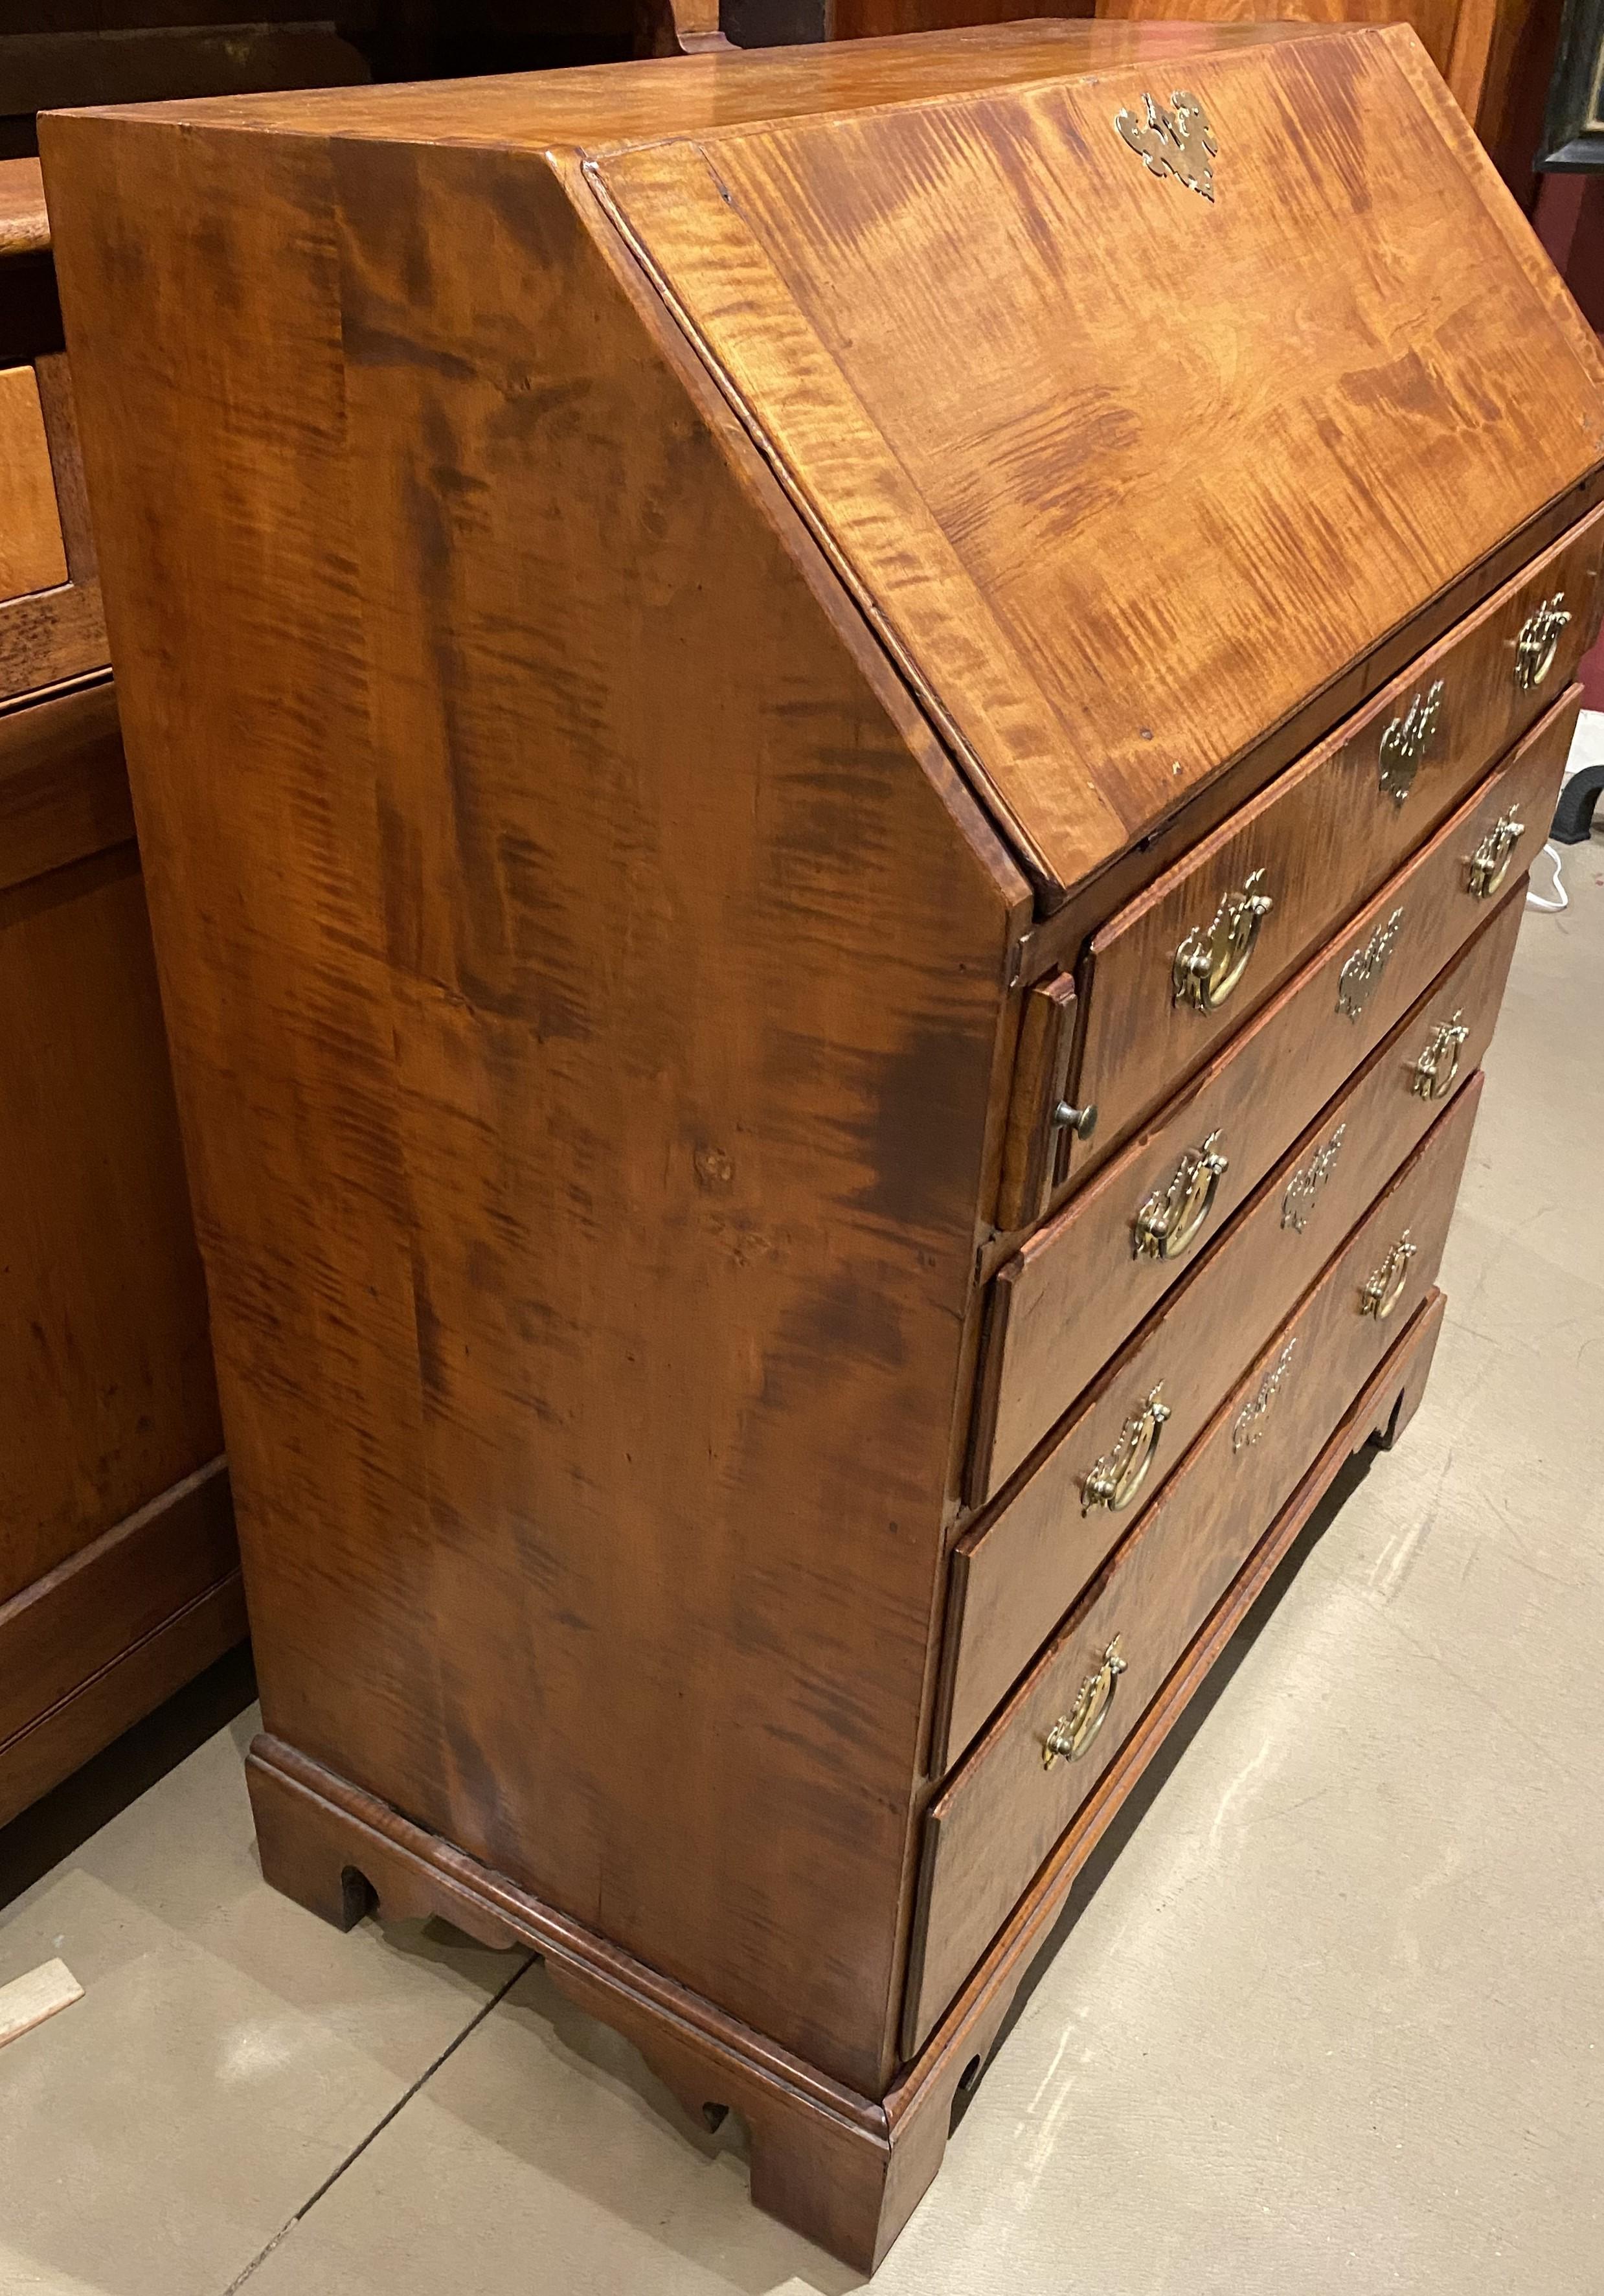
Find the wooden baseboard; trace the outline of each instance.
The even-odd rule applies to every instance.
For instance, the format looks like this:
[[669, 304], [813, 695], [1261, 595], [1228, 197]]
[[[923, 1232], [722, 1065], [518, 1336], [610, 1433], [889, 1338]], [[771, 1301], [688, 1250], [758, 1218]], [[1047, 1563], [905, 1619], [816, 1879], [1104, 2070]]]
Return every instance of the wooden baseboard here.
[[0, 1824], [9, 1820], [244, 1637], [247, 1630], [225, 1464], [219, 1457], [173, 1487], [0, 1607]]
[[1379, 1435], [1395, 1437], [1418, 1402], [1442, 1320], [1443, 1295], [1434, 1292], [1362, 1394], [1141, 1722], [1016, 1912], [919, 2056], [882, 2100], [861, 2096], [516, 1885], [275, 1736], [258, 1736], [246, 1765], [265, 1875], [273, 1885], [341, 1928], [349, 1928], [375, 1900], [389, 1918], [441, 1915], [490, 1948], [526, 1947], [539, 1954], [558, 1989], [631, 2039], [690, 2115], [712, 2120], [721, 2107], [740, 2111], [749, 2127], [753, 2201], [855, 2267], [872, 2271], [886, 2253], [940, 2167], [958, 2091], [973, 2087], [1031, 1965], [1048, 1940], [1075, 1879], [1179, 1716], [1349, 1456]]

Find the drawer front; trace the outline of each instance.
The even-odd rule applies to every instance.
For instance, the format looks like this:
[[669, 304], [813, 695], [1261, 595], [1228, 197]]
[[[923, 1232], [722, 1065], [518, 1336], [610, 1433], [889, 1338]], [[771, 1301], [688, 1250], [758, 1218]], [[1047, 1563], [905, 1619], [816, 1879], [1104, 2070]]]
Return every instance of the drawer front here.
[[1476, 1070], [1493, 1032], [1522, 914], [1519, 888], [1264, 1179], [1228, 1233], [1215, 1242], [1053, 1432], [1049, 1446], [960, 1541], [953, 1555], [942, 1692], [929, 1761], [932, 1775], [941, 1775], [960, 1756], [1113, 1547], [1152, 1501], [1220, 1401], [1457, 1092], [1473, 1103], [1481, 1086]]
[[68, 572], [53, 471], [36, 375], [31, 366], [0, 369], [0, 602], [66, 584]]
[[978, 1506], [994, 1496], [1259, 1182], [1463, 945], [1546, 838], [1581, 696], [1574, 687], [1369, 906], [1234, 1037], [1171, 1104], [1000, 1270], [994, 1283], [983, 1342], [966, 1495]]
[[910, 1973], [911, 2050], [918, 2046], [979, 1958], [1122, 1742], [1348, 1407], [1430, 1291], [1447, 1232], [1475, 1108], [1462, 1095], [1400, 1172], [1342, 1252], [1228, 1397], [1165, 1489], [1107, 1563], [1066, 1626], [929, 1809]]
[[1277, 783], [1231, 819], [1094, 937], [1078, 986], [1084, 1039], [1069, 1097], [1099, 1109], [1094, 1147], [1111, 1149], [1392, 874], [1565, 688], [1597, 625], [1604, 513], [1596, 513], [1562, 545], [1524, 572]]
[[[1351, 1458], [1368, 1447], [1388, 1448], [1412, 1420], [1428, 1382], [1446, 1307], [1443, 1292], [1435, 1289], [1398, 1337], [1309, 1464], [1287, 1500], [1195, 1634], [1138, 1722], [1126, 1727], [1119, 1747], [1000, 1928], [975, 1970], [953, 1997], [937, 2030], [945, 2034], [982, 2032], [973, 2015], [992, 1974], [1035, 1952], [1064, 1906], [1067, 1894], [1159, 1750]], [[898, 2048], [904, 2059], [916, 2054], [915, 2036], [929, 2030], [932, 2012], [924, 1982], [925, 1964], [916, 1956], [904, 1992]]]
[[[1320, 745], [1174, 865], [1096, 933], [1081, 964], [1077, 1000], [1067, 974], [1050, 975], [1026, 999], [995, 1221], [1004, 1231], [1032, 1226], [1071, 1177], [1089, 1173], [1420, 844], [1567, 685], [1592, 634], [1604, 600], [1604, 510], [1592, 513], [1369, 701]], [[1182, 947], [1211, 951], [1213, 984], [1184, 964], [1181, 988], [1174, 970]], [[1071, 1107], [1082, 1119], [1079, 1133], [1060, 1117]]]

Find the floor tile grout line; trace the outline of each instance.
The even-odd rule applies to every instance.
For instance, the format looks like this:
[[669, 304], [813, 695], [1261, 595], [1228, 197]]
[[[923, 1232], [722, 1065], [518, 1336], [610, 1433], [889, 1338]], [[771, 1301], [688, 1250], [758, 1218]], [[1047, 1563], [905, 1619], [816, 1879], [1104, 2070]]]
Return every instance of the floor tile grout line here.
[[529, 1951], [516, 1970], [341, 2161], [317, 2188], [230, 2283], [222, 2296], [235, 2296], [256, 2271], [455, 2052], [483, 2022], [540, 1956]]

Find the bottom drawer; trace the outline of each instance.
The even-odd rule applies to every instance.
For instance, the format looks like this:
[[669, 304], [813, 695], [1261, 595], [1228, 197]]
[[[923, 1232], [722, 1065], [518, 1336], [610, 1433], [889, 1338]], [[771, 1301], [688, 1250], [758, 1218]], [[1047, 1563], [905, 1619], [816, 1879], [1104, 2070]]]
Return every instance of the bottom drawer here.
[[1475, 1098], [1466, 1095], [1447, 1111], [1209, 1423], [1160, 1494], [1100, 1572], [1063, 1628], [929, 1808], [911, 1949], [904, 2051], [918, 2049], [1307, 1467], [1433, 1284], [1469, 1144]]

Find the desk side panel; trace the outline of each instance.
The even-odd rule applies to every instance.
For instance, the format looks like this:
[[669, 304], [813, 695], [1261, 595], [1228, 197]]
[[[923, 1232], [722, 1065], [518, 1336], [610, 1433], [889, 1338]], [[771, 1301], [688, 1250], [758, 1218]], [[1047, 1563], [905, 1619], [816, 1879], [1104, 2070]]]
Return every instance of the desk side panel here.
[[570, 172], [534, 154], [225, 133], [83, 118], [48, 129], [47, 167], [135, 789], [215, 1315], [227, 1435], [269, 1728], [862, 2091], [888, 2078], [942, 1515], [1011, 933], [1021, 890], [882, 670], [828, 605], [732, 421], [659, 325]]

